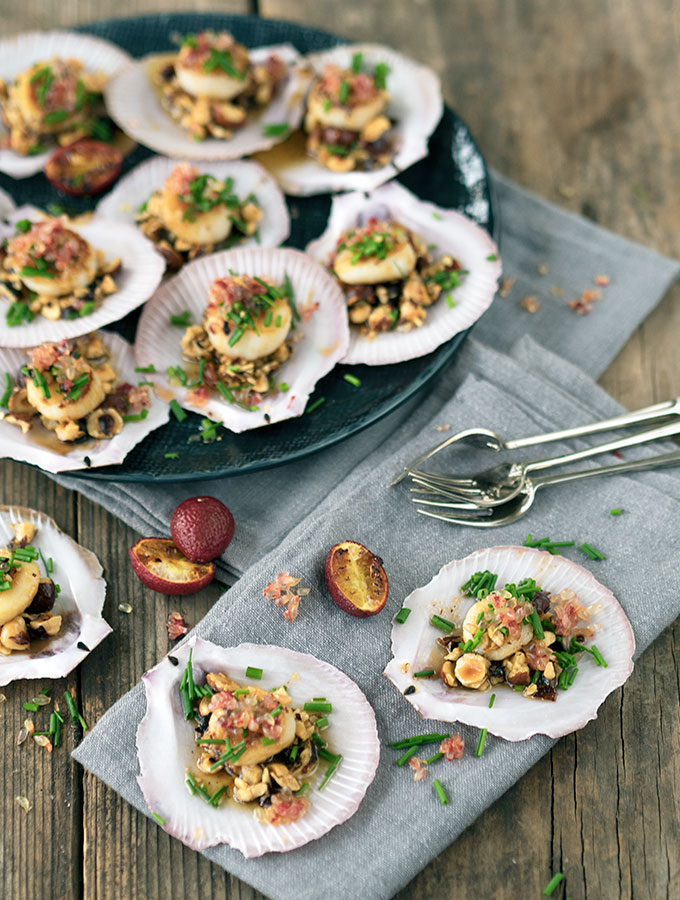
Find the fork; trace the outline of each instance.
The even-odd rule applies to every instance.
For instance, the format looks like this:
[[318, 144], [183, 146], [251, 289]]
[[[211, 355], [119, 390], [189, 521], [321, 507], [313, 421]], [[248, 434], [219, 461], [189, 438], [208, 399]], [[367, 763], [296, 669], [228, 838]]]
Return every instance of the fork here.
[[585, 425], [518, 439], [507, 440], [491, 430], [481, 428], [467, 429], [452, 435], [404, 468], [400, 474], [391, 482], [390, 486], [396, 485], [406, 477], [410, 469], [416, 469], [433, 456], [454, 443], [463, 442], [479, 448], [500, 451], [512, 450], [541, 444], [569, 439], [644, 423], [674, 415], [680, 415], [680, 397], [673, 400], [665, 401], [608, 419]]
[[623, 438], [619, 438], [596, 446], [550, 458], [525, 463], [515, 462], [502, 463], [471, 476], [457, 477], [423, 472], [417, 469], [409, 469], [408, 474], [423, 487], [443, 491], [455, 499], [467, 500], [481, 507], [495, 506], [507, 502], [520, 493], [530, 473], [581, 460], [600, 454], [638, 445], [680, 433], [680, 420]]
[[680, 465], [680, 450], [654, 457], [580, 471], [527, 478], [523, 489], [516, 497], [501, 505], [464, 512], [465, 507], [460, 504], [412, 498], [413, 502], [442, 509], [452, 508], [456, 510], [455, 514], [450, 514], [444, 511], [439, 512], [418, 508], [417, 512], [426, 516], [457, 524], [481, 528], [497, 527], [510, 524], [523, 517], [534, 503], [537, 491], [542, 487], [592, 477]]

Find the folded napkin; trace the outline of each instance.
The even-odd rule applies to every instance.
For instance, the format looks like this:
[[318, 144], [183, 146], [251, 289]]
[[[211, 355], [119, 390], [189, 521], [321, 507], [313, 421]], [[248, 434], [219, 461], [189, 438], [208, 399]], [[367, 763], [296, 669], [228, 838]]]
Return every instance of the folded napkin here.
[[[557, 347], [562, 355], [595, 377], [600, 375], [638, 325], [648, 315], [680, 272], [680, 264], [609, 232], [551, 204], [497, 175], [492, 178], [499, 203], [501, 227], [500, 244], [506, 280], [517, 279], [508, 295], [498, 297], [474, 329], [477, 339], [500, 351], [508, 351], [520, 336], [530, 334], [546, 347]], [[142, 534], [169, 535], [170, 514], [180, 501], [199, 492], [219, 497], [233, 511], [237, 524], [237, 534], [218, 565], [218, 577], [229, 583], [282, 541], [293, 525], [301, 521], [377, 447], [386, 455], [422, 429], [469, 369], [465, 353], [419, 395], [380, 422], [352, 438], [301, 461], [272, 469], [218, 480], [170, 485], [136, 484], [91, 481], [65, 475], [55, 476], [60, 485], [81, 491]], [[579, 316], [567, 306], [567, 301], [579, 297], [585, 288], [596, 289], [594, 278], [607, 274], [611, 283], [601, 288], [603, 299], [594, 301], [590, 315]], [[536, 296], [542, 305], [539, 311], [530, 315], [519, 303], [526, 296]], [[477, 421], [475, 413], [464, 427]]]
[[[403, 440], [389, 457], [382, 446], [353, 470], [274, 550], [249, 569], [193, 631], [226, 647], [250, 640], [283, 645], [326, 659], [356, 679], [375, 709], [383, 751], [377, 776], [354, 817], [321, 839], [291, 853], [247, 860], [226, 845], [210, 849], [206, 856], [275, 900], [390, 898], [544, 754], [554, 742], [541, 735], [516, 745], [489, 736], [482, 758], [472, 756], [478, 732], [461, 726], [467, 747], [464, 759], [450, 763], [443, 760], [425, 782], [414, 783], [410, 771], [394, 767], [396, 757], [385, 742], [437, 727], [422, 720], [381, 673], [389, 659], [391, 619], [410, 590], [427, 582], [444, 563], [488, 544], [522, 544], [528, 532], [588, 541], [608, 555], [604, 561], [589, 562], [576, 550], [565, 553], [585, 565], [616, 594], [631, 619], [639, 653], [680, 611], [680, 599], [670, 591], [680, 557], [680, 535], [674, 526], [680, 511], [680, 480], [672, 471], [603, 478], [545, 489], [526, 519], [486, 534], [418, 516], [403, 485], [391, 489], [387, 484], [403, 465], [430, 447], [438, 435], [435, 425], [448, 424], [456, 430], [475, 422], [509, 435], [574, 425], [586, 418], [612, 414], [620, 408], [577, 368], [525, 338], [507, 356], [471, 341], [460, 359], [469, 373], [457, 391], [410, 440]], [[74, 753], [76, 759], [149, 816], [136, 780], [135, 732], [146, 708], [143, 690], [139, 684], [108, 711]], [[350, 619], [331, 602], [323, 577], [323, 560], [328, 547], [347, 537], [360, 541], [383, 557], [391, 586], [387, 610], [370, 619]], [[313, 591], [303, 600], [297, 622], [284, 622], [280, 609], [261, 595], [265, 584], [282, 569], [298, 572]], [[431, 778], [439, 777], [452, 802], [442, 808], [432, 788]], [[466, 449], [467, 464], [477, 469], [487, 454]], [[617, 505], [624, 514], [613, 518], [608, 511]], [[449, 375], [449, 393], [456, 383], [456, 372]], [[554, 444], [555, 453], [567, 451], [566, 445]], [[436, 389], [446, 393], [446, 377]]]

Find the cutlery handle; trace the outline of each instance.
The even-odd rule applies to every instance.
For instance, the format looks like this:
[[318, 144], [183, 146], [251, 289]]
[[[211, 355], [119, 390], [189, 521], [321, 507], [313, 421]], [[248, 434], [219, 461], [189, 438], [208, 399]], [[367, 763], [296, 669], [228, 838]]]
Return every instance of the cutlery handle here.
[[634, 434], [625, 438], [618, 438], [603, 444], [548, 459], [526, 463], [525, 472], [538, 471], [569, 462], [573, 462], [588, 458], [599, 454], [613, 451], [649, 442], [655, 440], [680, 434], [680, 419], [663, 426]]
[[656, 468], [676, 466], [680, 465], [680, 450], [665, 454], [640, 460], [631, 461], [575, 472], [541, 476], [530, 479], [535, 489], [545, 486], [602, 475], [619, 474], [626, 472], [647, 470]]
[[672, 415], [680, 415], [680, 398], [663, 402], [602, 421], [540, 435], [506, 441], [504, 449], [511, 450], [612, 430], [646, 422]]

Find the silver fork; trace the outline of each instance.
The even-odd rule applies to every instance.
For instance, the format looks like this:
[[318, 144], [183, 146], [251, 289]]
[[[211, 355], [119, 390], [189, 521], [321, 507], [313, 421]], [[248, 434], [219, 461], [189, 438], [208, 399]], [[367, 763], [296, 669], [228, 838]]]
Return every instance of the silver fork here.
[[491, 507], [507, 502], [520, 493], [530, 473], [581, 460], [600, 454], [638, 445], [680, 433], [680, 421], [675, 421], [657, 428], [649, 429], [624, 438], [619, 438], [602, 444], [554, 457], [525, 463], [515, 462], [503, 463], [470, 476], [460, 477], [440, 475], [409, 468], [408, 473], [419, 485], [434, 490], [443, 490], [454, 499], [465, 500], [481, 507]]
[[459, 442], [495, 451], [513, 450], [551, 442], [559, 441], [631, 426], [664, 418], [668, 416], [680, 415], [680, 397], [673, 400], [665, 401], [608, 419], [586, 425], [518, 439], [506, 440], [493, 431], [483, 428], [467, 429], [450, 436], [404, 468], [400, 474], [391, 482], [391, 486], [396, 485], [408, 475], [410, 469], [416, 469], [433, 456], [447, 447]]
[[456, 524], [482, 528], [497, 527], [513, 523], [525, 515], [534, 503], [537, 491], [544, 486], [568, 482], [585, 478], [680, 465], [680, 450], [645, 459], [610, 465], [582, 471], [541, 476], [532, 479], [528, 478], [521, 492], [507, 503], [498, 506], [485, 508], [477, 507], [476, 511], [464, 512], [462, 505], [445, 501], [430, 501], [414, 498], [413, 502], [443, 509], [453, 508], [457, 511], [453, 514], [420, 508], [416, 511], [423, 515]]

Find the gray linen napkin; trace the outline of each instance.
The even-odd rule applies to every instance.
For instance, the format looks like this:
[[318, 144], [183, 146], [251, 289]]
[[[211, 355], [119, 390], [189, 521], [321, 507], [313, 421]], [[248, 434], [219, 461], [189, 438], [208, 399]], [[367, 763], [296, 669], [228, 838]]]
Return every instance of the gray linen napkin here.
[[[269, 554], [222, 597], [194, 632], [227, 647], [248, 640], [276, 643], [309, 652], [338, 666], [356, 680], [375, 708], [383, 750], [377, 775], [355, 817], [319, 840], [291, 853], [248, 860], [224, 845], [207, 851], [205, 855], [275, 900], [309, 900], [322, 896], [328, 900], [390, 898], [544, 754], [554, 742], [541, 736], [514, 745], [489, 736], [483, 757], [473, 758], [476, 730], [460, 727], [467, 746], [464, 760], [439, 763], [437, 774], [452, 801], [448, 807], [440, 806], [430, 780], [415, 784], [409, 772], [394, 767], [395, 755], [384, 743], [408, 734], [432, 730], [432, 723], [423, 722], [381, 673], [390, 656], [390, 620], [410, 590], [427, 582], [443, 563], [485, 545], [523, 543], [528, 531], [588, 541], [608, 555], [605, 561], [592, 563], [569, 551], [615, 592], [632, 621], [639, 653], [680, 612], [680, 601], [667, 592], [680, 560], [680, 535], [674, 526], [679, 512], [680, 480], [669, 473], [645, 473], [632, 477], [617, 476], [547, 489], [524, 521], [486, 534], [417, 516], [404, 487], [390, 488], [386, 485], [402, 465], [432, 445], [435, 425], [445, 423], [456, 429], [475, 421], [506, 434], [529, 434], [541, 428], [570, 425], [617, 409], [612, 400], [573, 366], [525, 339], [506, 357], [470, 341], [463, 358], [470, 372], [453, 399], [443, 405], [426, 427], [387, 457], [383, 447], [374, 452]], [[136, 782], [135, 731], [146, 707], [142, 688], [139, 684], [107, 712], [74, 753], [76, 759], [149, 816]], [[392, 585], [387, 610], [372, 619], [352, 620], [334, 606], [323, 581], [323, 559], [329, 546], [350, 536], [382, 556]], [[295, 624], [286, 623], [273, 603], [262, 598], [262, 589], [274, 574], [287, 568], [301, 573], [312, 589]], [[469, 464], [476, 468], [481, 458], [467, 450]], [[621, 517], [608, 514], [614, 505], [625, 509]], [[493, 374], [500, 384], [492, 384], [482, 373]], [[568, 449], [557, 443], [555, 453]]]
[[[518, 279], [509, 295], [497, 298], [475, 328], [475, 336], [491, 347], [507, 352], [523, 334], [530, 334], [546, 347], [558, 346], [561, 355], [579, 365], [590, 375], [599, 376], [643, 319], [650, 313], [680, 271], [680, 264], [604, 230], [553, 205], [495, 174], [494, 183], [499, 201], [504, 277]], [[386, 455], [423, 427], [469, 369], [468, 354], [461, 354], [446, 373], [441, 374], [420, 395], [371, 428], [354, 437], [302, 461], [267, 471], [200, 483], [198, 491], [221, 498], [234, 513], [237, 524], [236, 536], [220, 562], [217, 576], [229, 583], [281, 542], [293, 524], [300, 522], [377, 447]], [[170, 513], [180, 501], [197, 493], [197, 484], [158, 485], [84, 481], [76, 477], [61, 475], [55, 479], [66, 487], [81, 491], [142, 534], [169, 534]], [[607, 274], [612, 279], [588, 316], [578, 316], [566, 306], [568, 300], [579, 296], [598, 274]], [[543, 305], [540, 311], [532, 315], [522, 309], [519, 302], [524, 295], [536, 295]], [[560, 298], [550, 291], [555, 285], [565, 293]], [[547, 266], [547, 274], [539, 274], [538, 266]]]

